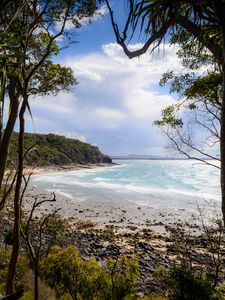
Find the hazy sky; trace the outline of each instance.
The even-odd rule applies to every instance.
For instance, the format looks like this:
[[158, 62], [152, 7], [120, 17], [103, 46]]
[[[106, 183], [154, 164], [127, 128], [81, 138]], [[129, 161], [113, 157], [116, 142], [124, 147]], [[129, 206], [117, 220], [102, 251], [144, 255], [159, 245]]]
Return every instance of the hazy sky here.
[[[129, 60], [115, 41], [107, 11], [103, 6], [105, 14], [103, 18], [96, 16], [91, 24], [84, 25], [76, 34], [75, 40], [79, 43], [74, 43], [70, 48], [63, 51], [56, 59], [60, 64], [72, 67], [79, 84], [71, 89], [69, 93], [63, 92], [58, 95], [32, 99], [31, 107], [33, 112], [34, 123], [27, 121], [27, 131], [41, 133], [56, 133], [80, 139], [89, 143], [97, 145], [103, 152], [110, 155], [143, 154], [165, 155], [164, 147], [168, 144], [166, 139], [153, 124], [154, 120], [159, 118], [161, 109], [176, 100], [168, 92], [167, 88], [160, 88], [158, 83], [162, 73], [172, 69], [180, 70], [181, 66], [175, 54], [175, 49], [165, 45], [159, 52], [155, 50], [154, 57], [148, 53], [142, 57]], [[123, 8], [119, 8], [116, 12], [121, 22]], [[133, 47], [139, 47], [133, 41]]]

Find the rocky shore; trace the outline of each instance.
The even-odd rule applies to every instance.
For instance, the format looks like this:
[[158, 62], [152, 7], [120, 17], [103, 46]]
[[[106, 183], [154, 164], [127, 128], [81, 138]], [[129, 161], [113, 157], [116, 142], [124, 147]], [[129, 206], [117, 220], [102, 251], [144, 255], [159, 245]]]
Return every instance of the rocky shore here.
[[[209, 275], [214, 276], [217, 264], [218, 244], [216, 240], [219, 232], [211, 231], [211, 238], [213, 238], [214, 248], [212, 250], [212, 240], [202, 228], [195, 215], [189, 222], [182, 218], [182, 212], [177, 212], [173, 214], [154, 209], [149, 207], [139, 206], [133, 203], [108, 202], [102, 203], [86, 201], [78, 201], [75, 199], [69, 199], [60, 195], [56, 195], [56, 202], [47, 202], [40, 206], [35, 215], [36, 219], [44, 213], [49, 213], [55, 209], [59, 209], [59, 213], [68, 220], [71, 229], [68, 234], [69, 244], [76, 246], [79, 250], [82, 257], [86, 259], [94, 256], [101, 266], [105, 259], [110, 257], [115, 258], [122, 254], [130, 255], [135, 254], [138, 256], [140, 271], [140, 278], [137, 291], [143, 294], [160, 293], [161, 286], [155, 272], [160, 267], [167, 269], [177, 263], [184, 261], [192, 264], [199, 269], [203, 268]], [[52, 193], [32, 187], [27, 190], [24, 200], [24, 210], [28, 213], [32, 205], [35, 200], [47, 200], [52, 198]], [[12, 225], [12, 212], [9, 208], [6, 215], [2, 216], [0, 223], [0, 234], [2, 247], [4, 245], [4, 234]], [[222, 279], [222, 273], [225, 268], [225, 260], [220, 259], [219, 276], [220, 274]], [[219, 256], [224, 250], [224, 240], [220, 245]]]

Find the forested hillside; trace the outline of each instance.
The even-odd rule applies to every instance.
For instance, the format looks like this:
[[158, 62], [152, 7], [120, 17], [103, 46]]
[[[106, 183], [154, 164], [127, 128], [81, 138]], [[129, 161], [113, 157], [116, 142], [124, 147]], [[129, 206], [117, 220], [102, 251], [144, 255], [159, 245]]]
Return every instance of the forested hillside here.
[[[26, 133], [24, 141], [26, 150], [31, 149], [26, 156], [25, 161], [25, 165], [36, 166], [59, 165], [67, 165], [77, 163], [81, 164], [90, 163], [111, 163], [111, 158], [101, 153], [98, 147], [93, 146], [75, 139], [67, 138], [66, 137], [52, 134], [36, 134]], [[9, 161], [17, 161], [17, 147], [18, 133], [14, 133], [11, 140], [9, 155]]]

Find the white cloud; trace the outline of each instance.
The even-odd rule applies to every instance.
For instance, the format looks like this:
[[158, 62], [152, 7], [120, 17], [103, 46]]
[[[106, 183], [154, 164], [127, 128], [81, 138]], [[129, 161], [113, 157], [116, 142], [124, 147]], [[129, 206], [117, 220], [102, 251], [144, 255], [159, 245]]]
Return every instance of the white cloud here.
[[107, 129], [111, 129], [120, 127], [124, 120], [125, 122], [126, 118], [126, 115], [120, 111], [119, 110], [101, 107], [94, 109], [93, 114], [94, 119], [99, 120], [101, 123], [101, 127]]
[[125, 119], [125, 115], [121, 112], [117, 110], [113, 109], [103, 108], [96, 108], [94, 112], [94, 113], [97, 117], [110, 120], [110, 119], [113, 120], [120, 121]]
[[162, 107], [164, 107], [174, 102], [174, 98], [168, 95], [160, 95], [159, 93], [155, 92], [141, 90], [139, 89], [140, 90], [135, 90], [130, 92], [127, 96], [126, 102], [126, 106], [134, 118], [142, 119], [146, 118], [150, 120], [151, 120], [152, 123], [155, 119], [159, 118], [159, 112], [161, 112]]
[[[52, 119], [52, 123], [55, 127], [55, 132], [62, 132], [70, 135], [75, 132], [75, 136], [79, 136], [84, 137], [87, 142], [96, 143], [107, 153], [112, 154], [117, 153], [126, 149], [126, 153], [131, 153], [130, 149], [136, 149], [135, 144], [139, 146], [139, 154], [147, 149], [161, 147], [164, 142], [163, 137], [158, 135], [157, 128], [152, 126], [153, 121], [160, 117], [162, 108], [174, 101], [174, 97], [170, 96], [158, 86], [159, 80], [163, 73], [172, 69], [179, 71], [183, 69], [175, 53], [175, 50], [167, 45], [159, 52], [155, 52], [153, 56], [147, 53], [139, 58], [129, 60], [118, 45], [113, 43], [102, 46], [102, 52], [75, 56], [64, 59], [63, 64], [71, 67], [79, 81], [79, 85], [68, 94], [64, 93], [60, 93], [57, 97], [47, 97], [45, 101], [39, 99], [36, 104], [33, 104], [34, 113], [38, 114], [47, 119]], [[132, 45], [133, 49], [138, 45]]]
[[66, 136], [68, 138], [77, 139], [83, 142], [86, 142], [86, 136], [80, 134], [76, 132], [71, 131], [73, 132], [59, 131], [54, 131], [56, 132], [52, 132], [58, 135]]
[[[108, 11], [106, 5], [102, 5], [99, 9], [96, 10], [92, 17], [86, 17], [80, 18], [76, 16], [74, 17], [74, 21], [78, 23], [81, 26], [85, 26], [93, 22], [96, 22], [103, 18], [103, 17]], [[74, 23], [72, 20], [68, 20], [65, 25], [65, 30], [68, 31], [69, 31], [75, 27]], [[62, 24], [64, 23], [57, 21], [59, 22], [55, 22], [55, 29], [57, 30], [61, 30]]]
[[72, 114], [71, 105], [72, 107], [75, 101], [74, 97], [72, 93], [65, 92], [61, 92], [59, 96], [55, 97], [50, 96], [36, 97], [32, 100], [31, 104], [32, 110], [37, 110], [43, 107], [45, 111], [45, 113], [49, 113], [49, 116], [59, 113], [62, 114]]

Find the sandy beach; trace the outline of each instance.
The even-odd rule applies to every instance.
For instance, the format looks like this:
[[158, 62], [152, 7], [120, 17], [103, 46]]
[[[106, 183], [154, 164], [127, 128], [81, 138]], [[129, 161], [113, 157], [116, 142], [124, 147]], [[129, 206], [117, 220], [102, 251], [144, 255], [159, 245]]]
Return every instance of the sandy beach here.
[[[115, 258], [120, 254], [125, 253], [129, 255], [133, 254], [138, 255], [140, 268], [140, 278], [137, 290], [144, 294], [149, 294], [153, 292], [160, 293], [155, 275], [156, 269], [160, 266], [167, 268], [180, 260], [183, 254], [186, 236], [184, 234], [185, 230], [191, 230], [191, 241], [189, 255], [197, 265], [201, 263], [202, 259], [201, 255], [205, 252], [205, 238], [200, 229], [197, 217], [193, 215], [188, 218], [183, 210], [178, 210], [173, 212], [164, 210], [157, 207], [136, 204], [127, 197], [119, 197], [121, 190], [118, 194], [115, 189], [114, 197], [108, 197], [104, 194], [94, 193], [94, 189], [86, 188], [77, 185], [73, 185], [77, 192], [77, 197], [69, 197], [60, 193], [56, 190], [47, 190], [36, 187], [31, 182], [26, 192], [23, 202], [23, 216], [28, 215], [35, 201], [46, 201], [39, 206], [35, 211], [33, 218], [38, 219], [44, 214], [52, 213], [56, 208], [60, 215], [64, 218], [68, 220], [70, 225], [69, 238], [70, 243], [78, 248], [82, 257], [87, 258], [93, 257], [101, 263], [105, 259], [111, 257]], [[34, 177], [39, 174], [83, 169], [83, 166], [64, 168], [47, 167], [36, 170]], [[5, 221], [2, 222], [2, 232], [4, 233], [12, 224], [10, 218], [6, 217]], [[211, 257], [205, 253], [206, 257], [204, 262], [206, 268], [211, 265]], [[91, 169], [103, 166], [95, 165], [89, 165], [84, 168]], [[55, 202], [47, 201], [54, 198], [55, 194]], [[108, 164], [103, 167], [112, 167]], [[189, 222], [189, 227], [185, 222]]]
[[31, 175], [36, 175], [49, 173], [60, 172], [73, 171], [85, 169], [91, 169], [109, 167], [117, 165], [114, 163], [105, 163], [91, 164], [93, 163], [85, 164], [77, 164], [79, 163], [75, 164], [62, 166], [41, 166], [33, 168], [31, 167], [25, 167], [24, 170], [24, 174], [27, 175], [31, 173], [33, 174]]
[[[35, 213], [39, 218], [43, 213], [47, 213], [59, 208], [59, 212], [62, 216], [70, 221], [71, 225], [77, 224], [78, 221], [95, 223], [96, 227], [101, 228], [112, 225], [121, 231], [130, 230], [130, 228], [141, 231], [144, 227], [150, 229], [157, 233], [166, 234], [168, 228], [177, 226], [177, 224], [194, 223], [199, 223], [197, 220], [199, 214], [196, 207], [195, 213], [191, 213], [187, 210], [178, 205], [175, 210], [170, 203], [175, 205], [171, 196], [165, 200], [168, 204], [167, 208], [162, 208], [161, 203], [156, 194], [141, 194], [143, 199], [147, 199], [150, 204], [146, 205], [147, 201], [137, 201], [137, 197], [141, 195], [135, 192], [130, 193], [124, 188], [120, 189], [111, 187], [107, 192], [101, 185], [95, 184], [92, 186], [81, 185], [73, 182], [72, 187], [74, 191], [73, 196], [69, 193], [63, 193], [61, 189], [57, 189], [57, 184], [53, 185], [47, 184], [48, 190], [35, 186], [35, 181], [31, 180], [24, 199], [24, 207], [26, 211], [29, 211], [35, 199], [39, 201], [53, 198], [53, 191], [56, 196], [56, 202], [47, 202], [38, 207]], [[73, 171], [85, 171], [89, 172], [100, 167], [100, 172], [96, 176], [101, 177], [101, 169], [106, 168], [113, 168], [118, 164], [88, 164], [86, 165], [79, 165], [56, 167], [49, 166], [45, 167], [40, 167], [35, 169], [33, 179], [37, 175], [42, 174], [51, 175], [50, 173]], [[163, 191], [159, 191], [158, 197], [159, 199]], [[46, 176], [46, 181], [50, 176]]]
[[[74, 226], [79, 222], [90, 222], [94, 223], [96, 228], [105, 228], [112, 225], [119, 231], [138, 231], [147, 228], [159, 234], [166, 235], [167, 228], [176, 226], [176, 224], [184, 223], [191, 220], [186, 218], [182, 211], [173, 212], [168, 212], [152, 207], [142, 205], [138, 205], [129, 201], [118, 199], [113, 201], [110, 199], [100, 197], [95, 199], [89, 193], [87, 199], [73, 198], [67, 197], [56, 192], [55, 197], [56, 201], [52, 202], [46, 202], [36, 209], [35, 214], [38, 218], [43, 214], [47, 214], [57, 209], [63, 218], [68, 219], [71, 225]], [[36, 187], [28, 187], [23, 203], [26, 212], [28, 212], [36, 199], [39, 201], [53, 199], [54, 195], [53, 193]], [[191, 222], [193, 222], [194, 215]]]

